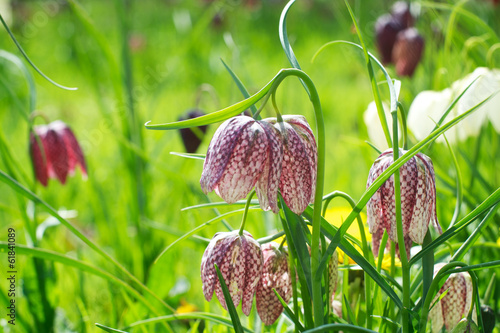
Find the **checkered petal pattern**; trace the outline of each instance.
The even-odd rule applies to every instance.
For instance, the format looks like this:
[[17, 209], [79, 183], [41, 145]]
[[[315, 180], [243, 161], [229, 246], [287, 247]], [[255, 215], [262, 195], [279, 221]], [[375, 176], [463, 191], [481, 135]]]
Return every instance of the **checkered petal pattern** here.
[[328, 267], [329, 289], [329, 298], [332, 302], [334, 301], [334, 297], [337, 286], [338, 280], [338, 254], [337, 250], [335, 250], [332, 255], [329, 261]]
[[64, 185], [68, 176], [73, 174], [76, 166], [80, 167], [85, 178], [87, 171], [85, 160], [80, 146], [75, 136], [70, 128], [63, 121], [55, 121], [47, 125], [43, 125], [35, 126], [30, 136], [30, 153], [36, 178], [43, 186], [47, 186], [49, 177], [57, 179]]
[[[436, 217], [436, 200], [435, 177], [432, 162], [426, 155], [418, 153], [400, 168], [401, 207], [402, 211], [403, 229], [406, 250], [409, 255], [412, 242], [422, 244], [424, 237], [427, 232], [429, 223], [433, 224], [437, 231], [442, 232]], [[369, 230], [372, 234], [373, 252], [378, 255], [380, 242], [384, 229], [388, 232], [389, 238], [393, 241], [397, 241], [397, 233], [394, 185], [394, 176], [390, 176], [367, 203], [367, 214]], [[370, 169], [367, 184], [367, 188], [373, 184], [377, 177], [393, 163], [393, 149], [388, 149], [379, 156]], [[399, 154], [402, 155], [407, 152], [400, 149]]]
[[259, 316], [265, 325], [272, 325], [283, 312], [283, 306], [273, 291], [275, 289], [285, 302], [289, 301], [292, 295], [292, 285], [290, 273], [288, 265], [288, 256], [285, 250], [280, 251], [279, 244], [272, 242], [263, 245], [262, 248], [264, 260], [262, 275], [257, 286], [256, 297], [256, 301], [257, 311]]
[[[441, 294], [448, 290], [447, 294], [432, 308], [429, 314], [432, 324], [432, 332], [440, 332], [444, 324], [447, 331], [453, 330], [457, 325], [461, 319], [467, 315], [472, 304], [472, 282], [469, 274], [464, 272], [462, 273], [455, 273], [450, 275], [434, 299], [435, 302]], [[436, 264], [434, 270], [435, 275], [444, 265], [443, 264]]]
[[312, 131], [304, 117], [295, 115], [282, 117], [284, 121], [278, 123], [276, 118], [270, 118], [258, 121], [246, 116], [238, 116], [227, 120], [218, 128], [211, 141], [206, 156], [200, 181], [201, 187], [205, 194], [214, 190], [223, 200], [229, 203], [245, 198], [251, 190], [255, 186], [260, 205], [263, 210], [271, 210], [275, 213], [280, 212], [277, 203], [278, 189], [280, 190], [286, 203], [294, 213], [301, 214], [314, 199], [317, 170], [317, 148], [315, 139]]
[[217, 264], [226, 284], [227, 284], [232, 300], [236, 308], [242, 300], [242, 310], [247, 316], [250, 312], [256, 288], [261, 275], [263, 259], [259, 243], [256, 242], [251, 235], [247, 232], [240, 236], [238, 231], [224, 232], [215, 234], [204, 253], [201, 265], [201, 276], [203, 287], [203, 292], [206, 300], [210, 301], [215, 293], [221, 305], [227, 310], [227, 305], [224, 298], [223, 292], [218, 279], [214, 265]]

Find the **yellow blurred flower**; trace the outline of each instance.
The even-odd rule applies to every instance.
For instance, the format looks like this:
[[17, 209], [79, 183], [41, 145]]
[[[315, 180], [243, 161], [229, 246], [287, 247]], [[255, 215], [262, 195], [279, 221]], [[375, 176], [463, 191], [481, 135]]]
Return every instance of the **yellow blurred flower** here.
[[176, 310], [176, 314], [181, 314], [194, 312], [198, 311], [198, 308], [193, 304], [189, 303], [183, 299], [182, 300], [181, 298], [179, 307]]

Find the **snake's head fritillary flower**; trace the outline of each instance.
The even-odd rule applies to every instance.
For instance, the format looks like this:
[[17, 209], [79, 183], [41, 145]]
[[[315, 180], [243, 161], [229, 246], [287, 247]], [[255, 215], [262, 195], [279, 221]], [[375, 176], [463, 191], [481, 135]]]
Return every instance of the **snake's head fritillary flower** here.
[[238, 231], [221, 232], [214, 235], [203, 255], [201, 266], [201, 276], [203, 287], [203, 292], [206, 300], [211, 301], [214, 291], [221, 305], [227, 310], [227, 305], [225, 301], [222, 289], [218, 279], [214, 264], [217, 264], [226, 284], [227, 284], [234, 306], [237, 307], [241, 300], [243, 313], [248, 316], [250, 312], [257, 284], [260, 278], [263, 264], [263, 258], [260, 245], [246, 230], [241, 236]]
[[299, 215], [307, 208], [308, 204], [314, 201], [317, 172], [317, 147], [314, 135], [304, 116], [295, 115], [287, 115], [283, 117], [283, 122], [277, 122], [276, 118], [265, 119], [266, 122], [274, 123], [274, 127], [280, 131], [283, 138], [283, 161], [281, 167], [281, 174], [279, 184], [279, 188], [285, 202], [291, 211]]
[[36, 178], [43, 186], [47, 186], [49, 178], [56, 178], [64, 185], [68, 175], [72, 175], [77, 165], [81, 168], [84, 178], [87, 174], [86, 165], [82, 150], [71, 129], [63, 121], [55, 121], [47, 125], [34, 126], [34, 133], [30, 133], [30, 153]]
[[288, 263], [288, 255], [283, 247], [280, 251], [279, 244], [272, 242], [263, 245], [262, 249], [264, 260], [262, 274], [257, 286], [256, 297], [256, 305], [258, 314], [265, 325], [272, 325], [282, 313], [284, 308], [272, 289], [275, 289], [285, 302], [289, 301], [292, 295], [292, 283]]
[[[193, 128], [186, 128], [180, 129], [181, 138], [184, 146], [187, 153], [195, 153], [200, 145], [207, 130], [207, 125]], [[188, 111], [178, 119], [180, 121], [185, 120], [192, 119], [203, 116], [205, 114], [200, 110], [194, 109]]]
[[[434, 169], [431, 159], [422, 153], [418, 153], [403, 165], [400, 170], [401, 207], [402, 213], [403, 231], [407, 253], [409, 257], [412, 241], [421, 245], [428, 229], [429, 223], [433, 224], [437, 231], [442, 232], [436, 217], [436, 194]], [[393, 241], [397, 241], [394, 183], [394, 177], [392, 174], [370, 199], [367, 205], [367, 219], [369, 230], [372, 235], [373, 251], [377, 256], [384, 229], [388, 232], [389, 238]], [[367, 189], [375, 181], [377, 177], [393, 163], [393, 149], [388, 149], [379, 156], [370, 169], [367, 184]], [[399, 156], [403, 155], [405, 151], [399, 149]]]
[[338, 264], [339, 258], [337, 250], [336, 249], [330, 258], [328, 265], [329, 291], [329, 295], [330, 295], [329, 299], [331, 300], [333, 305], [335, 292], [336, 291], [338, 282]]
[[409, 28], [398, 33], [395, 42], [392, 52], [392, 60], [395, 64], [397, 74], [401, 76], [412, 76], [421, 58], [424, 47], [424, 40], [416, 28]]
[[[473, 289], [471, 278], [469, 274], [464, 272], [459, 273], [454, 273], [449, 276], [435, 297], [432, 303], [436, 302], [434, 307], [430, 310], [429, 315], [432, 326], [432, 333], [441, 332], [443, 325], [445, 326], [447, 331], [451, 331], [456, 327], [463, 317], [466, 317], [472, 304], [472, 287]], [[434, 276], [445, 265], [443, 264], [436, 264], [434, 267]], [[438, 298], [447, 290], [447, 294], [445, 295], [437, 302]]]
[[277, 201], [277, 193], [281, 170], [281, 161], [283, 154], [281, 139], [278, 131], [274, 129], [272, 125], [264, 121], [257, 121], [250, 117], [244, 116], [237, 116], [227, 120], [218, 128], [211, 141], [205, 159], [200, 184], [205, 194], [214, 190], [224, 200], [230, 204], [246, 197], [258, 181], [257, 192], [263, 210], [271, 209], [276, 213], [278, 212]]

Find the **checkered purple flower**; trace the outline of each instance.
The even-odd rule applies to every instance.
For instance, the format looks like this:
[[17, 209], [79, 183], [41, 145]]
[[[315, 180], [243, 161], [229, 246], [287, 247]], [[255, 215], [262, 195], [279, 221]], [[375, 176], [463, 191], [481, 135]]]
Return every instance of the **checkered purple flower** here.
[[[445, 326], [447, 331], [451, 331], [457, 326], [461, 319], [467, 315], [472, 304], [472, 289], [473, 287], [471, 278], [468, 273], [463, 272], [451, 274], [447, 279], [444, 284], [435, 297], [432, 303], [435, 304], [429, 313], [432, 326], [432, 333], [441, 332], [443, 325]], [[434, 267], [434, 276], [445, 265], [443, 264], [436, 264]], [[437, 302], [439, 298], [445, 291], [449, 291], [444, 295], [442, 299]]]
[[[441, 228], [438, 223], [436, 213], [436, 199], [435, 178], [432, 160], [423, 154], [418, 153], [400, 168], [401, 203], [403, 228], [406, 250], [409, 257], [412, 241], [421, 245], [428, 229], [429, 223], [433, 223], [434, 227], [441, 233]], [[387, 230], [390, 240], [397, 241], [394, 183], [393, 174], [377, 191], [367, 203], [367, 214], [369, 230], [372, 234], [373, 252], [378, 255], [380, 243], [384, 230]], [[388, 149], [380, 155], [371, 167], [367, 183], [367, 189], [375, 181], [377, 177], [393, 163], [393, 149]], [[400, 156], [406, 152], [400, 149]]]
[[206, 157], [200, 182], [203, 192], [208, 193], [215, 190], [218, 195], [228, 203], [233, 203], [246, 197], [254, 186], [262, 209], [278, 213], [277, 199], [279, 188], [286, 204], [295, 213], [300, 215], [314, 198], [317, 169], [317, 152], [316, 143], [312, 131], [304, 117], [300, 116], [287, 116], [283, 117], [284, 122], [278, 123], [275, 117], [257, 121], [247, 116], [238, 116], [225, 121], [217, 130], [210, 143]]
[[288, 255], [284, 249], [279, 250], [279, 244], [272, 242], [263, 245], [262, 249], [264, 260], [262, 275], [257, 285], [256, 300], [257, 311], [259, 316], [265, 325], [272, 325], [282, 313], [284, 309], [281, 303], [273, 290], [274, 288], [286, 303], [289, 301], [292, 295], [292, 285], [290, 273], [288, 265]]
[[64, 185], [68, 175], [72, 175], [77, 165], [79, 166], [85, 178], [87, 175], [86, 165], [83, 153], [77, 140], [71, 129], [63, 121], [55, 121], [47, 125], [42, 125], [34, 126], [33, 131], [30, 135], [30, 153], [36, 178], [43, 186], [47, 186], [49, 178], [56, 178]]
[[203, 292], [206, 300], [211, 301], [214, 291], [221, 305], [227, 310], [227, 307], [221, 286], [217, 276], [214, 264], [217, 264], [227, 285], [234, 305], [237, 307], [241, 300], [243, 313], [248, 316], [250, 312], [257, 284], [260, 278], [263, 264], [263, 258], [260, 245], [246, 230], [241, 236], [238, 231], [216, 233], [210, 242], [203, 255], [201, 266], [201, 277], [203, 285]]

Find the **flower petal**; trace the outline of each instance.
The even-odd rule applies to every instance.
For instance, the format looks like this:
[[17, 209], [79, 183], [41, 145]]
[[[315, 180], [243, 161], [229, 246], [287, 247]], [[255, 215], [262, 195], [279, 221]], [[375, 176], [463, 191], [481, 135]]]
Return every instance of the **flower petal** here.
[[233, 203], [240, 199], [245, 198], [255, 185], [260, 176], [268, 156], [268, 139], [262, 127], [258, 123], [254, 122], [242, 130], [240, 135], [222, 174], [215, 188], [217, 194], [228, 203]]
[[[282, 166], [282, 170], [279, 188], [286, 204], [293, 212], [300, 215], [307, 207], [313, 194], [313, 185], [312, 183], [313, 177], [309, 156], [303, 141], [297, 132], [293, 129], [291, 125], [285, 122], [281, 124], [284, 128], [286, 141], [284, 145], [284, 156]], [[280, 124], [276, 124], [275, 127], [279, 128]]]
[[204, 163], [203, 170], [200, 182], [203, 192], [206, 194], [213, 191], [222, 176], [240, 136], [245, 128], [255, 121], [252, 118], [244, 116], [237, 116], [229, 119], [219, 126], [212, 139], [209, 146]]
[[68, 153], [63, 139], [57, 132], [50, 128], [47, 132], [44, 142], [46, 152], [49, 177], [57, 177], [62, 184], [65, 184], [66, 180], [69, 170]]
[[43, 186], [47, 186], [48, 182], [48, 170], [45, 151], [43, 142], [46, 134], [46, 130], [41, 130], [37, 127], [34, 128], [36, 135], [38, 135], [38, 141], [34, 133], [30, 133], [30, 153], [36, 178]]
[[245, 265], [245, 278], [242, 299], [242, 312], [248, 316], [251, 310], [254, 296], [258, 282], [260, 279], [263, 266], [263, 257], [260, 245], [250, 234], [245, 232], [245, 235], [242, 236], [242, 243], [243, 253], [245, 260], [244, 267]]
[[270, 209], [277, 214], [279, 211], [277, 204], [278, 189], [280, 180], [283, 157], [283, 142], [279, 131], [265, 120], [259, 122], [267, 135], [268, 143], [268, 157], [266, 161], [261, 175], [255, 186], [261, 209], [266, 211]]

